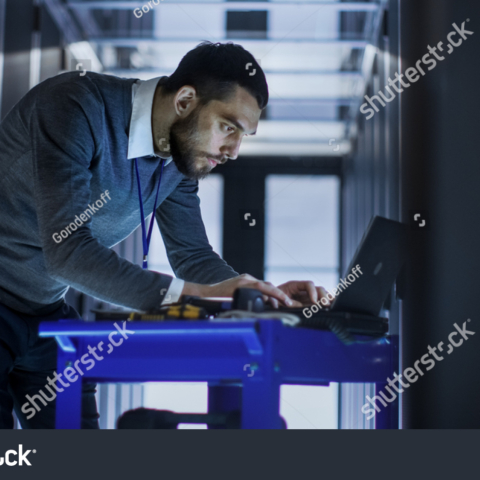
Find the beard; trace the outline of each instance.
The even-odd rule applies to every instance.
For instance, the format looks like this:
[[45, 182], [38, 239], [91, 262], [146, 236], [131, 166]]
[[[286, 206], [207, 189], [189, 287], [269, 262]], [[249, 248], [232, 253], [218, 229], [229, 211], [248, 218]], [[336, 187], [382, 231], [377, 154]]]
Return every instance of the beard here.
[[175, 164], [180, 173], [193, 180], [199, 180], [204, 178], [210, 173], [212, 169], [208, 163], [202, 166], [198, 164], [197, 159], [202, 156], [199, 149], [200, 141], [200, 135], [198, 130], [199, 116], [201, 107], [197, 107], [187, 118], [178, 121], [171, 127], [170, 134], [170, 153]]

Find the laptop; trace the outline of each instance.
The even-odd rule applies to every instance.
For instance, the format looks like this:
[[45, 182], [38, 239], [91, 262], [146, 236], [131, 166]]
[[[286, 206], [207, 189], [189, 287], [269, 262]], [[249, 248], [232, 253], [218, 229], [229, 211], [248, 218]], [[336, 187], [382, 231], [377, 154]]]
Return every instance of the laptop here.
[[300, 317], [304, 326], [323, 328], [325, 324], [324, 319], [335, 319], [342, 324], [352, 333], [375, 332], [379, 334], [388, 330], [388, 319], [378, 317], [385, 302], [406, 260], [406, 228], [404, 224], [375, 215], [371, 220], [355, 253], [343, 277], [344, 282], [339, 282], [339, 293], [329, 307], [325, 307], [320, 303], [321, 308], [310, 308], [313, 306], [295, 307], [280, 307], [281, 311], [293, 313]]

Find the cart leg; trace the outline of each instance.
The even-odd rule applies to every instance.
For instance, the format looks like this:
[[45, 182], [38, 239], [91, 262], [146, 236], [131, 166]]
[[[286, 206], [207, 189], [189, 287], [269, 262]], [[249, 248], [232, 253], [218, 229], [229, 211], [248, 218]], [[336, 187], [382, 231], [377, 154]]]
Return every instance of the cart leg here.
[[286, 427], [280, 416], [279, 409], [280, 385], [271, 379], [265, 378], [262, 379], [253, 377], [244, 381], [242, 397], [242, 429], [282, 429]]
[[[234, 411], [241, 411], [241, 399], [242, 393], [241, 386], [234, 386], [230, 385], [226, 386], [209, 386], [208, 391], [208, 413], [228, 413]], [[209, 425], [208, 429], [224, 429], [225, 427]]]
[[[382, 406], [380, 412], [377, 412], [375, 416], [375, 429], [399, 429], [399, 408], [398, 395], [391, 403], [387, 403], [386, 407]], [[375, 395], [379, 396], [380, 391], [385, 391], [384, 389], [387, 383], [375, 383]]]
[[[398, 396], [391, 402], [387, 403], [386, 407], [382, 407], [381, 411], [376, 413], [375, 420], [375, 429], [399, 429], [399, 403]], [[399, 370], [399, 340], [398, 335], [394, 335], [389, 338], [390, 346], [390, 356], [392, 375]], [[388, 384], [384, 382], [377, 382], [375, 385], [375, 395], [378, 396], [381, 391], [386, 392], [385, 388]], [[387, 398], [390, 398], [390, 394], [386, 393]]]

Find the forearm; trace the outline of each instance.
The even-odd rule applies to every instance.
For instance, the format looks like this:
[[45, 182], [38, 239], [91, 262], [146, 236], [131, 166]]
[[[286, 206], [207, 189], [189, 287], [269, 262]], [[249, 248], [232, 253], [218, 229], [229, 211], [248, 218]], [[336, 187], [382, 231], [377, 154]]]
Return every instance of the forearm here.
[[195, 296], [203, 298], [209, 296], [209, 292], [211, 288], [210, 285], [207, 285], [189, 282], [185, 282], [184, 288], [183, 288], [181, 296]]
[[240, 275], [234, 270], [210, 248], [208, 244], [202, 249], [189, 249], [183, 248], [181, 251], [182, 258], [175, 254], [175, 249], [172, 247], [168, 254], [169, 259], [176, 276], [188, 282], [198, 284], [214, 284]]
[[83, 232], [78, 231], [65, 242], [58, 245], [45, 244], [44, 253], [48, 273], [52, 277], [85, 293], [107, 302], [138, 310], [148, 311], [160, 306], [172, 280], [172, 277], [143, 269], [118, 256], [115, 252], [98, 243], [90, 234], [89, 229], [85, 228]]
[[214, 251], [209, 243], [201, 216], [201, 211], [199, 206], [198, 189], [198, 182], [184, 178], [170, 195], [162, 203], [157, 209], [156, 217], [166, 249], [169, 261], [176, 276], [188, 282], [199, 284], [214, 284], [238, 276], [236, 272]]

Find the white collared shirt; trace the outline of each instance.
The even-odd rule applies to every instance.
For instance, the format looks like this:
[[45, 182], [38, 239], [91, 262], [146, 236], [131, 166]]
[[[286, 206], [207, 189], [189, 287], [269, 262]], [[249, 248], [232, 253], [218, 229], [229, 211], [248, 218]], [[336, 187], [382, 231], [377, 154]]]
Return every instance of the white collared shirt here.
[[[165, 158], [155, 154], [154, 147], [152, 129], [152, 112], [154, 96], [157, 85], [159, 81], [162, 77], [157, 77], [146, 81], [138, 80], [132, 85], [132, 100], [133, 106], [129, 132], [128, 155], [128, 159], [132, 160], [136, 158], [149, 156], [152, 157]], [[184, 287], [185, 282], [181, 279], [173, 278], [162, 304], [177, 302], [180, 297]], [[172, 160], [171, 156], [165, 160], [165, 168]]]
[[165, 167], [172, 161], [172, 157], [161, 157], [155, 153], [152, 130], [152, 110], [155, 91], [159, 81], [162, 77], [157, 77], [146, 81], [137, 80], [132, 87], [132, 100], [133, 106], [129, 132], [128, 155], [127, 159], [131, 159], [149, 156], [151, 157], [166, 158]]

